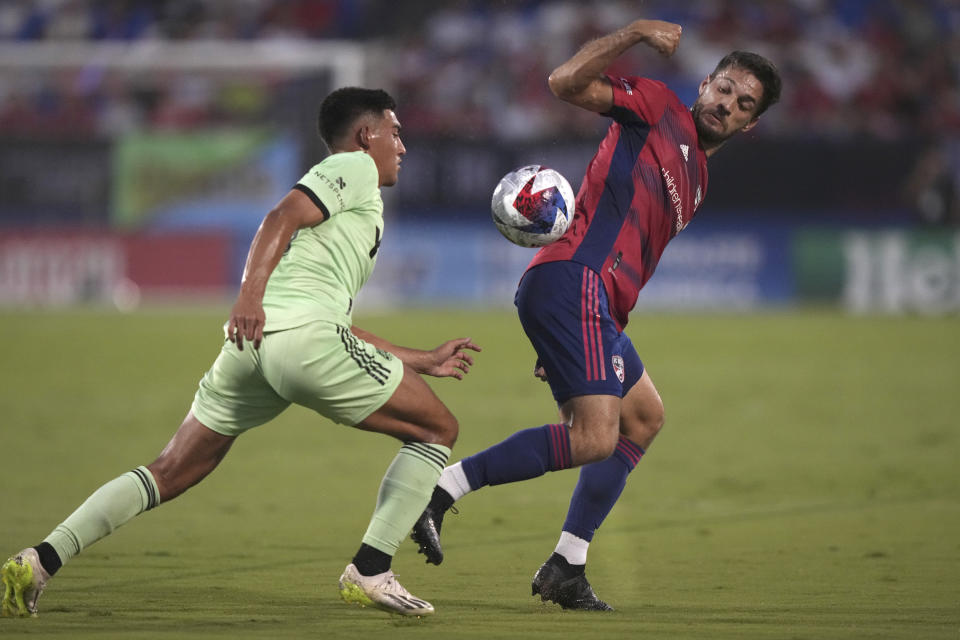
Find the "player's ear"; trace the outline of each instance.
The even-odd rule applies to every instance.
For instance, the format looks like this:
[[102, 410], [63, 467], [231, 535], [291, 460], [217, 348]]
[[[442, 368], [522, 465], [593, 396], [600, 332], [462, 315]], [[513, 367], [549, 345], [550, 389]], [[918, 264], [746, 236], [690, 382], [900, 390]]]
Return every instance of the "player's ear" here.
[[702, 95], [706, 88], [709, 84], [712, 78], [708, 75], [700, 84], [698, 90], [698, 95]]
[[370, 132], [368, 126], [364, 126], [357, 130], [357, 143], [363, 150], [369, 149]]

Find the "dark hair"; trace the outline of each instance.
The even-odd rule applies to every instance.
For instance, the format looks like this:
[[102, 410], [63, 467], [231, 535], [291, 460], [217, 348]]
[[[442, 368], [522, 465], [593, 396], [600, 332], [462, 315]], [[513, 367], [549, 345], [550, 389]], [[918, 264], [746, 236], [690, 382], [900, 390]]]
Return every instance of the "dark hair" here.
[[738, 50], [730, 53], [720, 60], [710, 77], [712, 79], [721, 71], [729, 67], [736, 67], [748, 71], [759, 80], [763, 87], [763, 98], [758, 106], [755, 118], [759, 116], [780, 99], [782, 83], [778, 69], [771, 61], [760, 55], [746, 51]]
[[342, 136], [349, 133], [349, 129], [358, 117], [370, 113], [380, 117], [385, 109], [396, 110], [396, 104], [393, 98], [386, 92], [380, 89], [368, 89], [356, 87], [344, 87], [334, 91], [325, 98], [320, 107], [318, 121], [318, 127], [321, 138], [331, 150]]

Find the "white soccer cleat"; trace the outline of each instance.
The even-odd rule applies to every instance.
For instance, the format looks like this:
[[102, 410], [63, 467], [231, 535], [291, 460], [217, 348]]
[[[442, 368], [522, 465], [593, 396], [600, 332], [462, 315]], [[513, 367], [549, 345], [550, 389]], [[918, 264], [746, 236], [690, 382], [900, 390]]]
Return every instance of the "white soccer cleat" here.
[[433, 605], [412, 595], [398, 582], [394, 573], [390, 571], [372, 576], [364, 576], [360, 574], [355, 565], [351, 563], [345, 569], [339, 581], [339, 592], [342, 599], [347, 602], [359, 604], [363, 606], [375, 606], [388, 612], [411, 616], [423, 616], [435, 613]]
[[37, 617], [37, 602], [45, 587], [50, 577], [41, 564], [35, 548], [28, 548], [7, 560], [0, 569], [0, 577], [4, 586], [1, 616], [6, 617]]

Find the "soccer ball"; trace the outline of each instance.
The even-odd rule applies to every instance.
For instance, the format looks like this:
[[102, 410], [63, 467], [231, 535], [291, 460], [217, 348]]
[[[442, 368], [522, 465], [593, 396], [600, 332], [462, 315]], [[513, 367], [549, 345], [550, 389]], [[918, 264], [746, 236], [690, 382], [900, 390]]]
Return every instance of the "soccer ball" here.
[[509, 241], [524, 247], [540, 247], [554, 242], [564, 234], [574, 213], [574, 194], [567, 180], [558, 171], [539, 165], [528, 165], [509, 172], [500, 180], [493, 194], [491, 206], [493, 220], [497, 228]]

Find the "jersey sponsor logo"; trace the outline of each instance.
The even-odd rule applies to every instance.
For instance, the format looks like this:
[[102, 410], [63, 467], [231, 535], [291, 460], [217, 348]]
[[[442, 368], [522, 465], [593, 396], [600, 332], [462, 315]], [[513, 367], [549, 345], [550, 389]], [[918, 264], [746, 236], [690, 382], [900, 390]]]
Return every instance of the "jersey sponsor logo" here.
[[314, 170], [314, 174], [325, 183], [332, 190], [338, 201], [339, 207], [339, 211], [343, 211], [345, 208], [345, 203], [341, 193], [341, 189], [346, 186], [341, 177], [336, 180], [338, 181], [334, 181], [324, 174]]
[[620, 80], [623, 89], [627, 94], [632, 96], [633, 92], [632, 87], [626, 78], [621, 77]]
[[685, 144], [681, 144], [679, 147], [681, 151], [685, 161], [688, 161], [689, 157], [689, 146]]
[[683, 219], [683, 209], [682, 200], [679, 194], [676, 181], [668, 169], [662, 166], [661, 170], [668, 192], [668, 199], [676, 215], [675, 228], [675, 232], [678, 233], [683, 230], [687, 223]]
[[612, 366], [615, 373], [619, 381], [623, 384], [625, 377], [625, 370], [623, 358], [619, 355], [612, 355]]
[[[344, 189], [346, 185], [346, 184], [342, 177], [339, 177], [334, 181], [336, 185], [337, 184], [340, 189]], [[685, 155], [686, 158], [686, 152], [684, 155]]]

